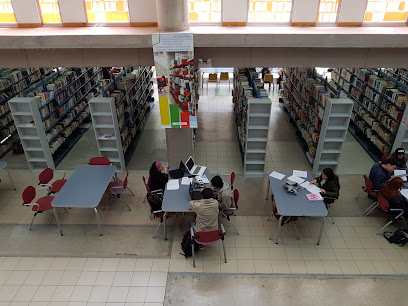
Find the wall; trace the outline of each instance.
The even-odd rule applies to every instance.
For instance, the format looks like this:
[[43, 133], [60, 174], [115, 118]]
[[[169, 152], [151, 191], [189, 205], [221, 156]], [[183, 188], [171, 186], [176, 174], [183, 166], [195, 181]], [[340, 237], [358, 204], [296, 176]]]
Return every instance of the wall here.
[[293, 0], [292, 17], [292, 25], [304, 25], [311, 26], [316, 24], [318, 13], [319, 6], [320, 0]]
[[78, 23], [82, 25], [83, 24], [87, 22], [86, 13], [84, 4], [84, 0], [58, 0], [61, 16], [62, 22], [66, 24], [73, 24]]
[[38, 25], [42, 24], [42, 20], [41, 20], [39, 7], [37, 4], [36, 0], [13, 0], [12, 3], [16, 18], [17, 22], [20, 24], [25, 24]]
[[139, 25], [143, 25], [143, 23], [148, 23], [144, 25], [149, 25], [153, 23], [157, 25], [156, 2], [156, 0], [128, 0], [129, 11], [130, 23], [138, 23]]
[[235, 24], [239, 25], [239, 23], [246, 23], [247, 21], [248, 9], [248, 0], [222, 0], [222, 20], [224, 24], [226, 23], [231, 25]]
[[347, 24], [355, 25], [357, 24], [361, 24], [363, 21], [366, 7], [367, 3], [368, 0], [342, 0], [340, 6], [340, 8], [338, 16], [338, 23], [346, 25]]

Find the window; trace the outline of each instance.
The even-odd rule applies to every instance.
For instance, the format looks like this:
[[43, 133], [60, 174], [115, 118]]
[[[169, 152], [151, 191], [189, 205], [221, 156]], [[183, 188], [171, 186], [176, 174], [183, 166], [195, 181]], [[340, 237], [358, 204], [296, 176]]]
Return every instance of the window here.
[[319, 11], [318, 18], [317, 22], [326, 23], [335, 23], [337, 18], [337, 14], [339, 5], [339, 0], [320, 0]]
[[290, 22], [292, 6], [292, 0], [249, 0], [248, 22]]
[[128, 5], [128, 0], [85, 0], [86, 9], [88, 18], [88, 22], [129, 22]]
[[16, 20], [13, 8], [11, 2], [11, 0], [0, 0], [0, 23], [16, 23]]
[[44, 24], [55, 23], [61, 23], [61, 17], [58, 2], [57, 0], [38, 0], [39, 3], [43, 21]]
[[189, 22], [221, 22], [221, 0], [188, 0], [189, 10]]
[[364, 21], [367, 22], [401, 22], [399, 21], [405, 22], [407, 18], [408, 9], [406, 1], [396, 0], [368, 0]]

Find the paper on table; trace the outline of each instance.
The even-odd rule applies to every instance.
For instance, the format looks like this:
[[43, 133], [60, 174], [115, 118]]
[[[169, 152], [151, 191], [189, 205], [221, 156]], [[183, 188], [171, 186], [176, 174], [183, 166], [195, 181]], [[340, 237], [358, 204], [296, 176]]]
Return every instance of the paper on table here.
[[282, 180], [285, 176], [284, 174], [274, 171], [268, 175], [279, 180]]
[[204, 184], [209, 184], [210, 182], [208, 178], [207, 178], [205, 174], [203, 174], [200, 178], [202, 179]]
[[314, 201], [323, 200], [322, 196], [319, 194], [306, 194], [306, 195], [309, 200], [310, 201]]
[[408, 199], [408, 189], [403, 189], [400, 191], [403, 196]]
[[315, 194], [320, 194], [320, 188], [313, 184], [310, 184], [310, 182], [306, 181], [299, 185], [309, 191], [310, 193]]
[[304, 182], [304, 179], [298, 177], [298, 176], [293, 175], [287, 178], [289, 180], [297, 183], [300, 184]]
[[394, 170], [394, 177], [400, 177], [405, 181], [407, 181], [406, 172], [406, 170]]
[[307, 178], [307, 173], [306, 171], [294, 170], [293, 171], [293, 175], [299, 177], [303, 178]]
[[175, 190], [179, 189], [179, 180], [177, 179], [172, 179], [170, 180], [169, 180], [166, 186], [167, 186], [167, 190]]
[[183, 176], [181, 183], [183, 185], [188, 185], [192, 182], [192, 178], [184, 177]]

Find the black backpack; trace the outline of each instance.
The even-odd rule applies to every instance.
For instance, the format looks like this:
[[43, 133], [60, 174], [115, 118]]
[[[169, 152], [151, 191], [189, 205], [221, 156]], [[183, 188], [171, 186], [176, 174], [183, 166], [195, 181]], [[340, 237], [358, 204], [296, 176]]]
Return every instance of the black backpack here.
[[[180, 254], [186, 257], [191, 257], [192, 255], [192, 250], [191, 246], [192, 242], [191, 233], [190, 231], [187, 231], [184, 236], [182, 240], [181, 245], [182, 250], [184, 253], [185, 254], [181, 253]], [[199, 249], [199, 244], [193, 239], [194, 249], [196, 253]]]
[[161, 192], [149, 192], [146, 197], [148, 202], [149, 203], [151, 207], [151, 211], [157, 211], [162, 209], [162, 205], [163, 195]]
[[393, 233], [391, 232], [384, 232], [383, 235], [388, 241], [390, 243], [398, 244], [400, 246], [404, 246], [408, 241], [408, 229], [397, 229], [391, 236], [387, 237], [386, 234], [389, 233]]

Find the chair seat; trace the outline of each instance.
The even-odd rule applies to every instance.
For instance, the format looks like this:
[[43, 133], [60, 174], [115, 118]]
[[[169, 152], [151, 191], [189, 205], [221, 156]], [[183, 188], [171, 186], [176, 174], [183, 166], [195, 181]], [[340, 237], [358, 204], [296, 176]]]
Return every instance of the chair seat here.
[[57, 180], [50, 185], [52, 185], [51, 192], [59, 192], [64, 185], [67, 181], [66, 179], [60, 179], [58, 180]]
[[[160, 213], [155, 213], [154, 216], [156, 218], [160, 218], [161, 220], [164, 216], [165, 212], [158, 212]], [[167, 214], [167, 218], [172, 216], [176, 214], [175, 212], [168, 212]]]
[[[39, 205], [39, 207], [38, 211], [47, 211], [53, 209], [52, 205], [51, 204], [55, 197], [53, 196], [48, 196], [40, 198], [35, 202]], [[37, 206], [33, 205], [32, 208], [33, 211], [37, 211]]]
[[[121, 194], [125, 192], [125, 188], [123, 188], [123, 182], [121, 181], [113, 181], [115, 182], [110, 182], [105, 192], [105, 193], [112, 194]], [[112, 191], [112, 189], [114, 186], [115, 188]]]

